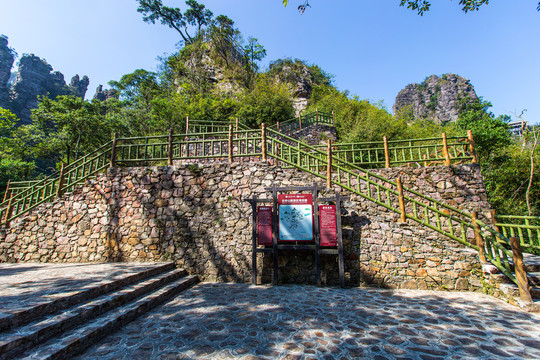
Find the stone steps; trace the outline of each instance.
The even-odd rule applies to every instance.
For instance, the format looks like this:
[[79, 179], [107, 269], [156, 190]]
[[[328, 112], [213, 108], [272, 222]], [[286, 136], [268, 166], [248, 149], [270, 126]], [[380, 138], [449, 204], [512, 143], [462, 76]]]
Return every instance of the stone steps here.
[[70, 307], [74, 305], [113, 291], [122, 287], [130, 285], [161, 273], [175, 269], [175, 264], [170, 262], [128, 275], [112, 281], [101, 283], [98, 285], [79, 290], [75, 290], [68, 295], [62, 295], [53, 300], [48, 301], [44, 301], [31, 307], [15, 311], [8, 315], [0, 318], [0, 332], [6, 331], [14, 327], [18, 327], [38, 318]]
[[161, 303], [178, 292], [184, 290], [198, 281], [197, 276], [186, 276], [186, 271], [172, 268], [168, 265], [159, 267], [162, 273], [156, 273], [145, 271], [141, 274], [137, 274], [131, 278], [141, 277], [139, 282], [121, 285], [96, 297], [87, 297], [67, 308], [62, 301], [55, 311], [50, 311], [53, 305], [46, 307], [48, 312], [44, 315], [36, 315], [35, 321], [31, 321], [24, 325], [15, 326], [6, 332], [0, 333], [0, 359], [67, 359], [82, 351], [94, 342]]

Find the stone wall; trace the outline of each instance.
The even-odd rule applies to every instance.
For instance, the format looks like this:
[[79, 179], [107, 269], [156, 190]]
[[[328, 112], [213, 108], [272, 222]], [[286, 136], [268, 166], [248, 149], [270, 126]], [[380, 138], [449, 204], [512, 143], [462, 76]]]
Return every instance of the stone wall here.
[[[13, 221], [11, 228], [0, 237], [0, 261], [75, 262], [140, 261], [173, 260], [192, 273], [197, 273], [205, 280], [232, 281], [249, 281], [251, 261], [251, 206], [242, 200], [255, 195], [267, 199], [271, 194], [264, 189], [276, 182], [281, 186], [304, 186], [321, 180], [300, 171], [284, 169], [261, 162], [212, 164], [187, 164], [170, 167], [112, 169], [52, 203], [42, 205], [27, 216]], [[343, 204], [343, 227], [346, 279], [349, 285], [372, 284], [387, 287], [465, 289], [475, 290], [481, 287], [480, 265], [476, 253], [415, 223], [402, 224], [398, 222], [398, 215], [360, 197], [343, 191], [350, 199]], [[453, 167], [403, 168], [380, 170], [380, 174], [393, 178], [402, 175], [405, 187], [416, 189], [450, 204], [485, 210], [489, 209], [478, 166], [451, 166]], [[313, 256], [308, 252], [292, 252], [280, 254], [280, 282], [315, 283], [315, 268]], [[337, 284], [337, 257], [322, 256], [323, 280], [328, 284]], [[259, 267], [260, 281], [269, 282], [271, 275], [271, 254], [260, 255]], [[338, 188], [323, 192], [323, 196], [331, 195]]]

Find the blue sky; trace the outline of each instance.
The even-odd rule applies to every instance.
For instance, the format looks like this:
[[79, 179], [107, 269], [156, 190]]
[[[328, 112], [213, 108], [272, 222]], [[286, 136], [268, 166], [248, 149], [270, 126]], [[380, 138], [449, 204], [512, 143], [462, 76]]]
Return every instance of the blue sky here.
[[[531, 123], [540, 123], [540, 106], [538, 86], [540, 79], [539, 63], [540, 55], [540, 13], [536, 12], [537, 0], [495, 0], [478, 12], [463, 14], [457, 0], [433, 0], [433, 9], [422, 17], [398, 5], [400, 0], [310, 0], [312, 7], [303, 15], [298, 14], [295, 6], [300, 0], [289, 0], [290, 6], [284, 9], [280, 0], [201, 0], [215, 15], [225, 14], [234, 20], [245, 37], [257, 37], [267, 50], [267, 57], [263, 62], [264, 67], [272, 60], [282, 57], [299, 58], [318, 65], [335, 76], [334, 81], [338, 88], [372, 101], [383, 100], [390, 112], [398, 91], [409, 83], [420, 82], [430, 75], [453, 72], [471, 80], [477, 94], [492, 102], [494, 113], [512, 115], [526, 109], [525, 118]], [[8, 36], [10, 44], [19, 54], [33, 53], [45, 59], [69, 81], [74, 74], [90, 76], [90, 83], [87, 98], [92, 97], [97, 86], [140, 68], [156, 70], [159, 56], [175, 52], [179, 36], [175, 31], [159, 24], [153, 25], [144, 23], [135, 0], [1, 0], [0, 33]], [[164, 0], [165, 5], [185, 8], [184, 1]]]

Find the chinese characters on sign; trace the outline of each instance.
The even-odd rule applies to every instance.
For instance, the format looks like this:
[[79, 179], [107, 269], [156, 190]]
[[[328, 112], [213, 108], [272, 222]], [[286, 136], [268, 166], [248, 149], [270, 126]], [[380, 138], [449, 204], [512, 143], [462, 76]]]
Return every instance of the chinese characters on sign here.
[[337, 240], [336, 217], [336, 205], [320, 205], [319, 208], [320, 230], [320, 246], [337, 246]]
[[279, 240], [284, 241], [309, 241], [313, 240], [313, 194], [278, 194], [279, 216]]

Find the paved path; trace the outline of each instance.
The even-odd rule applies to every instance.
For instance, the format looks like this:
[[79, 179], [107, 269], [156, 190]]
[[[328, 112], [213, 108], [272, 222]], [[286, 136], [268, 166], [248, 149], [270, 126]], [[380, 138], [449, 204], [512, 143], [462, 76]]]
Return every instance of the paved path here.
[[126, 326], [120, 332], [109, 335], [77, 359], [225, 359], [230, 358], [253, 359], [463, 359], [540, 359], [540, 315], [525, 313], [514, 307], [491, 297], [473, 293], [432, 292], [428, 291], [318, 288], [309, 286], [286, 286], [272, 287], [241, 284], [216, 284], [204, 283], [180, 294], [174, 299]]

